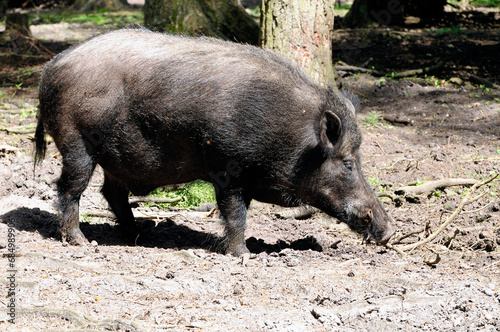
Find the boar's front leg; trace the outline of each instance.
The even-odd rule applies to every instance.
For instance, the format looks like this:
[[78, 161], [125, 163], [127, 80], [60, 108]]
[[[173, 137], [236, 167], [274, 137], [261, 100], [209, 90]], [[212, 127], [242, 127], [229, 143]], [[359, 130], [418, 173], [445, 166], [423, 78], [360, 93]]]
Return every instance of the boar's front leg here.
[[240, 188], [231, 189], [225, 188], [224, 190], [220, 190], [217, 196], [217, 200], [218, 206], [225, 223], [225, 238], [226, 252], [238, 257], [250, 252], [246, 247], [244, 231], [245, 233], [247, 210], [251, 199], [243, 197], [243, 190]]

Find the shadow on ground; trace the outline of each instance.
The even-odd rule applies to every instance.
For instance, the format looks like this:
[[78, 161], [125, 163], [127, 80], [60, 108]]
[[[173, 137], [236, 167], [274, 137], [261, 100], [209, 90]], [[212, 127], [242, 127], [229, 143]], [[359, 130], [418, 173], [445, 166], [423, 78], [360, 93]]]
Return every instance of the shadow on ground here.
[[[167, 249], [190, 249], [197, 248], [219, 253], [223, 253], [225, 249], [225, 243], [222, 237], [210, 233], [194, 230], [184, 225], [176, 224], [171, 218], [158, 223], [151, 220], [137, 221], [139, 234], [133, 241], [127, 241], [119, 225], [110, 225], [109, 223], [93, 224], [86, 222], [80, 222], [80, 228], [90, 242], [95, 241], [100, 245], [156, 247]], [[12, 226], [19, 231], [37, 232], [45, 238], [55, 238], [60, 241], [61, 239], [57, 229], [57, 215], [37, 208], [20, 207], [12, 210], [0, 216], [1, 221]], [[310, 236], [290, 242], [279, 240], [274, 244], [267, 243], [262, 239], [251, 237], [246, 241], [247, 246], [252, 253], [265, 253], [279, 252], [285, 249], [323, 251], [322, 247], [314, 237]]]

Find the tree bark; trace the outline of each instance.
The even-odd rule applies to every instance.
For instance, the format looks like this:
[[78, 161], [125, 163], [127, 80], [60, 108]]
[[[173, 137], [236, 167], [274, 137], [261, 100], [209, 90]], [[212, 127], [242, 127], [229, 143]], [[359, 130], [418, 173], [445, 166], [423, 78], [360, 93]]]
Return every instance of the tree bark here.
[[331, 85], [335, 86], [332, 59], [332, 44], [334, 17], [334, 1], [326, 0], [261, 0], [261, 18], [260, 41], [261, 47], [271, 49], [294, 61], [301, 67], [317, 82], [322, 85]]
[[144, 18], [146, 27], [153, 30], [190, 35], [202, 35], [257, 45], [259, 31], [258, 24], [244, 9], [237, 0], [179, 0], [175, 1], [167, 0], [146, 0], [144, 8]]

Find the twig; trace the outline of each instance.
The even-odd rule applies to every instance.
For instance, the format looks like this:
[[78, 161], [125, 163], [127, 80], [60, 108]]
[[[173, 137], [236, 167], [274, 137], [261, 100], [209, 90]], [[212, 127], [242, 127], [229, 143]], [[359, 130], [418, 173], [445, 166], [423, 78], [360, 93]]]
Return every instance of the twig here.
[[486, 193], [483, 193], [473, 198], [468, 202], [471, 203], [480, 199], [486, 195], [488, 193], [484, 192]]
[[0, 128], [0, 131], [6, 131], [7, 133], [18, 134], [28, 134], [35, 133], [35, 128], [31, 129], [26, 129], [8, 128]]
[[403, 257], [406, 256], [406, 253], [405, 253], [397, 247], [392, 245], [393, 244], [388, 243], [384, 245], [386, 246], [386, 247], [395, 251], [401, 256], [399, 257]]
[[384, 154], [384, 155], [388, 155], [387, 154], [380, 144], [379, 142], [375, 141], [374, 141], [376, 146], [378, 146]]
[[473, 185], [478, 183], [478, 180], [474, 179], [458, 179], [446, 178], [448, 179], [443, 179], [435, 181], [431, 181], [418, 186], [406, 186], [398, 188], [395, 191], [396, 194], [401, 195], [417, 195], [435, 191], [437, 189], [453, 186]]
[[469, 210], [461, 212], [463, 213], [475, 213], [481, 211], [485, 209], [493, 203], [493, 201], [490, 201], [488, 204], [480, 208], [473, 210]]
[[497, 261], [486, 266], [483, 268], [485, 269], [489, 268], [500, 263], [500, 260]]
[[471, 202], [470, 198], [476, 191], [480, 187], [491, 182], [497, 178], [499, 174], [495, 174], [489, 178], [476, 183], [472, 186], [470, 190], [465, 196], [455, 210], [439, 228], [435, 232], [431, 234], [426, 238], [418, 242], [400, 247], [399, 250], [405, 251], [412, 250], [433, 240], [447, 227], [462, 210], [465, 205]]
[[18, 38], [24, 39], [29, 45], [30, 50], [33, 46], [40, 54], [44, 53], [52, 57], [54, 53], [40, 43], [38, 40], [31, 36], [31, 32], [30, 34], [28, 30], [29, 36], [23, 34], [16, 30], [9, 30], [11, 37]]
[[400, 236], [399, 238], [396, 238], [390, 242], [394, 245], [397, 244], [398, 244], [404, 239], [405, 239], [413, 235], [421, 233], [425, 231], [427, 227], [426, 226], [422, 226], [424, 227], [419, 228], [408, 233]]
[[460, 232], [460, 229], [456, 228], [458, 229], [455, 229], [453, 236], [449, 239], [448, 249], [450, 249], [452, 244], [456, 237]]

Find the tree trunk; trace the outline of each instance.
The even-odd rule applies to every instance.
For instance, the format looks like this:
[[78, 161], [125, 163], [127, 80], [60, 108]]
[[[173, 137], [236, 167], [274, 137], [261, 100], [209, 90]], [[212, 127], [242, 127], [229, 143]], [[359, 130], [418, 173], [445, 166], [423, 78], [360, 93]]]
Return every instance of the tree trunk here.
[[146, 0], [144, 8], [144, 18], [146, 27], [153, 30], [192, 35], [202, 35], [214, 37], [257, 45], [259, 31], [258, 24], [244, 9], [237, 0], [179, 0], [175, 1], [167, 0]]
[[444, 12], [444, 7], [448, 1], [444, 0], [358, 0], [354, 0], [353, 4], [341, 23], [343, 28], [357, 28], [364, 27], [372, 23], [377, 23], [381, 25], [387, 25], [404, 24], [404, 16], [417, 16], [423, 19], [427, 19], [438, 18], [442, 16]]
[[368, 0], [354, 0], [353, 4], [345, 16], [342, 21], [342, 27], [347, 28], [364, 27], [368, 25], [371, 20], [369, 16], [368, 9]]
[[121, 9], [128, 5], [127, 0], [76, 0], [72, 7], [81, 11], [84, 12], [92, 11], [100, 9], [111, 10], [116, 10]]
[[0, 0], [0, 20], [2, 20], [6, 17], [5, 16], [7, 9], [8, 0]]
[[29, 26], [29, 19], [28, 14], [24, 13], [9, 12], [6, 16], [6, 28], [5, 30], [8, 36], [12, 50], [16, 53], [22, 53], [30, 48], [30, 42], [32, 38]]
[[264, 48], [272, 49], [295, 62], [301, 67], [317, 82], [323, 85], [331, 85], [335, 86], [332, 59], [332, 42], [334, 18], [334, 1], [328, 0], [261, 0], [261, 18], [260, 45]]

